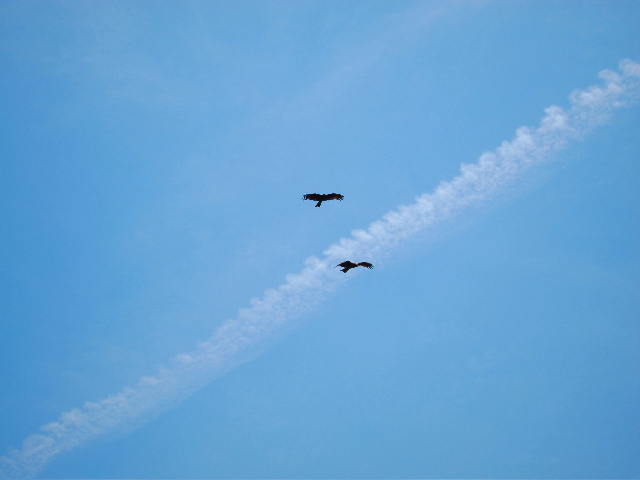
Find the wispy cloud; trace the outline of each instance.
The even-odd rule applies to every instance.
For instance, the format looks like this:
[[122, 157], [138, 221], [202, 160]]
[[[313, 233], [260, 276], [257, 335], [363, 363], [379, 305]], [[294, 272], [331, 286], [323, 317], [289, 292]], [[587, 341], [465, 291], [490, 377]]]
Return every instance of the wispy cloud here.
[[548, 107], [538, 128], [519, 127], [512, 141], [505, 141], [493, 152], [483, 153], [476, 164], [461, 164], [461, 174], [450, 181], [441, 183], [434, 192], [417, 197], [415, 203], [400, 207], [370, 225], [367, 230], [354, 230], [351, 238], [343, 238], [323, 252], [324, 258], [309, 257], [300, 273], [288, 275], [284, 284], [273, 290], [267, 290], [262, 298], [252, 300], [250, 308], [240, 310], [238, 316], [222, 325], [209, 340], [200, 343], [194, 352], [178, 355], [153, 376], [141, 378], [135, 385], [96, 403], [88, 402], [82, 407], [63, 413], [59, 419], [42, 427], [42, 432], [28, 437], [20, 449], [11, 450], [8, 455], [0, 458], [0, 476], [7, 478], [33, 477], [55, 456], [103, 435], [125, 432], [135, 428], [177, 404], [232, 368], [253, 358], [291, 325], [291, 321], [318, 304], [348, 278], [332, 266], [346, 259], [375, 261], [390, 254], [403, 242], [413, 237], [427, 234], [468, 207], [480, 205], [496, 194], [515, 184], [534, 166], [547, 161], [553, 153], [584, 137], [596, 126], [606, 121], [615, 109], [630, 105], [640, 97], [640, 64], [624, 59], [620, 64], [620, 74], [607, 70], [600, 72], [602, 84], [573, 92], [570, 96], [571, 107], [567, 110], [557, 106]]

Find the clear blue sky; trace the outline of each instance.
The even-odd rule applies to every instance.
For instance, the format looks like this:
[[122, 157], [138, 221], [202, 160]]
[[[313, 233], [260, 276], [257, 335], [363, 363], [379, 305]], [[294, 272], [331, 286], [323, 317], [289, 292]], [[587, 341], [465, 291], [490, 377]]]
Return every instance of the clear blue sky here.
[[[569, 93], [603, 83], [597, 72], [618, 69], [620, 59], [640, 60], [640, 1], [529, 1], [87, 2], [3, 1], [0, 10], [0, 456], [22, 449], [22, 442], [67, 411], [110, 397], [191, 351], [267, 289], [277, 287], [332, 244], [459, 175], [461, 166], [513, 139], [518, 126], [537, 127], [550, 104], [570, 109]], [[183, 401], [136, 418], [54, 457], [36, 475], [48, 478], [640, 478], [640, 110], [637, 105], [616, 110], [608, 120], [486, 200], [377, 258], [374, 270], [357, 269], [329, 295], [279, 333], [267, 337], [263, 353], [214, 380]], [[346, 199], [314, 208], [303, 193], [342, 193]]]

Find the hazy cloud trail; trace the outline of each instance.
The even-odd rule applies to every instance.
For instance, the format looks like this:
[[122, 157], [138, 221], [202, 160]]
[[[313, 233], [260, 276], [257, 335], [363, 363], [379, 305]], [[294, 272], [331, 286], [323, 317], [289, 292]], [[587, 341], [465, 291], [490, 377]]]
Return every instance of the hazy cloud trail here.
[[254, 357], [281, 333], [291, 320], [311, 309], [348, 278], [333, 266], [346, 259], [373, 261], [387, 255], [406, 239], [425, 234], [467, 207], [481, 205], [483, 201], [513, 185], [533, 166], [545, 162], [553, 153], [584, 137], [594, 127], [605, 122], [615, 109], [630, 105], [640, 97], [640, 64], [624, 59], [620, 64], [620, 74], [606, 70], [599, 73], [603, 84], [572, 92], [570, 96], [571, 108], [565, 109], [551, 105], [537, 128], [519, 127], [512, 142], [505, 141], [493, 152], [483, 153], [476, 164], [462, 164], [460, 175], [448, 182], [442, 182], [433, 193], [420, 195], [410, 206], [401, 206], [370, 225], [367, 230], [354, 230], [351, 238], [343, 238], [323, 252], [324, 258], [309, 257], [300, 273], [288, 275], [284, 284], [273, 290], [267, 290], [261, 299], [252, 299], [250, 308], [240, 310], [237, 317], [224, 323], [209, 340], [200, 343], [193, 352], [176, 356], [154, 376], [141, 378], [135, 385], [96, 403], [86, 402], [83, 407], [63, 413], [57, 421], [43, 426], [40, 433], [29, 436], [20, 449], [10, 450], [7, 456], [0, 457], [0, 478], [21, 478], [34, 476], [54, 457], [99, 436], [129, 431], [179, 403], [230, 369]]

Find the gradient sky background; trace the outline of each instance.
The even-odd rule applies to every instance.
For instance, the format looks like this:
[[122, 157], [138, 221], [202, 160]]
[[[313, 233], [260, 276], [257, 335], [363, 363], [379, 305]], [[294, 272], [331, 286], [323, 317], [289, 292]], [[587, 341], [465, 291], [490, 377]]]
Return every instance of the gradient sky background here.
[[[5, 1], [0, 4], [0, 363], [0, 456], [71, 408], [104, 398], [150, 374], [176, 354], [189, 351], [244, 306], [334, 242], [459, 174], [460, 166], [512, 139], [518, 126], [537, 126], [549, 104], [569, 107], [568, 93], [597, 83], [600, 69], [617, 70], [620, 59], [640, 60], [640, 1], [549, 1], [463, 2], [51, 2]], [[257, 359], [240, 366], [149, 423], [126, 435], [106, 436], [56, 457], [40, 475], [44, 478], [400, 478], [413, 477], [638, 478], [640, 468], [640, 108], [618, 110], [611, 121], [488, 204], [456, 219], [427, 241], [412, 242], [372, 269], [349, 271], [350, 281]], [[345, 200], [316, 207], [300, 198], [308, 192], [345, 194]]]

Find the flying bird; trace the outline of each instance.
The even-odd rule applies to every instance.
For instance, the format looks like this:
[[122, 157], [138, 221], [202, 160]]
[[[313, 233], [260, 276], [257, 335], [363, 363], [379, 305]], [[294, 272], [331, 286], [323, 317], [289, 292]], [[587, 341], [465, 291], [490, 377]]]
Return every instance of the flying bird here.
[[337, 265], [333, 268], [340, 267], [344, 267], [340, 270], [345, 273], [350, 269], [355, 268], [359, 266], [365, 267], [371, 269], [373, 268], [373, 265], [367, 262], [354, 263], [350, 261], [345, 261]]
[[320, 207], [323, 201], [332, 200], [338, 200], [342, 201], [344, 197], [343, 195], [335, 193], [327, 194], [320, 194], [314, 193], [312, 194], [307, 194], [303, 196], [303, 200], [310, 200], [319, 202], [314, 207]]

